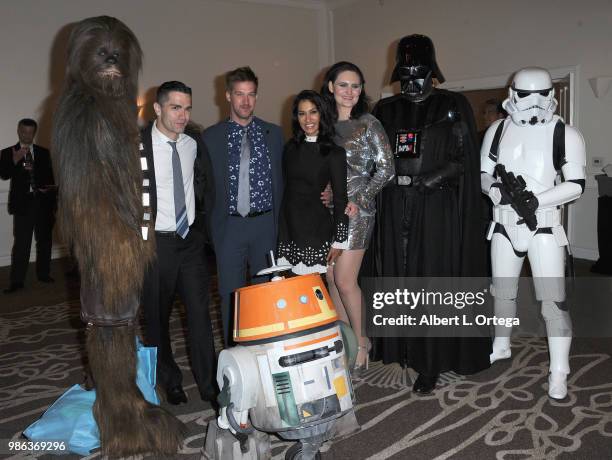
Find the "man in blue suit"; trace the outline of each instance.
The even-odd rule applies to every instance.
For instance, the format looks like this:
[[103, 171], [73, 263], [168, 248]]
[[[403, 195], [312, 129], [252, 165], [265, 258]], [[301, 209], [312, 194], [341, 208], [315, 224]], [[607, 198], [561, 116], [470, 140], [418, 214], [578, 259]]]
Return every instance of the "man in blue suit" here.
[[[226, 73], [226, 98], [230, 106], [230, 118], [207, 128], [203, 133], [203, 140], [210, 153], [216, 187], [215, 201], [211, 217], [211, 232], [216, 255], [219, 291], [222, 302], [222, 315], [225, 345], [229, 345], [232, 320], [230, 302], [233, 291], [246, 285], [247, 263], [252, 277], [260, 270], [269, 266], [267, 255], [276, 247], [276, 232], [283, 191], [282, 165], [283, 137], [279, 126], [265, 122], [253, 115], [257, 99], [258, 79], [250, 67], [242, 67]], [[264, 282], [267, 278], [254, 278], [253, 282]]]

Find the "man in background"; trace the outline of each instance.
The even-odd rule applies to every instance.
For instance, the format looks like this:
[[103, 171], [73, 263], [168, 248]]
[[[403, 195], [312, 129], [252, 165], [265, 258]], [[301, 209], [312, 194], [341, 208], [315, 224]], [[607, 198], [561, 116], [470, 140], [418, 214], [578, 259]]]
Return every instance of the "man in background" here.
[[50, 276], [50, 266], [52, 243], [52, 233], [56, 203], [56, 193], [49, 150], [33, 143], [37, 130], [37, 122], [32, 119], [26, 118], [19, 121], [17, 129], [19, 142], [0, 151], [0, 177], [4, 180], [11, 179], [8, 206], [8, 211], [13, 217], [13, 230], [14, 240], [11, 257], [10, 285], [3, 293], [8, 294], [24, 288], [24, 281], [29, 261], [33, 232], [36, 239], [36, 272], [38, 280], [45, 283], [50, 283], [54, 281]]
[[503, 109], [502, 105], [502, 101], [495, 98], [491, 98], [485, 101], [483, 111], [482, 113], [483, 117], [484, 126], [483, 130], [478, 133], [479, 143], [482, 144], [482, 141], [487, 130], [490, 125], [497, 120], [507, 117], [507, 112]]

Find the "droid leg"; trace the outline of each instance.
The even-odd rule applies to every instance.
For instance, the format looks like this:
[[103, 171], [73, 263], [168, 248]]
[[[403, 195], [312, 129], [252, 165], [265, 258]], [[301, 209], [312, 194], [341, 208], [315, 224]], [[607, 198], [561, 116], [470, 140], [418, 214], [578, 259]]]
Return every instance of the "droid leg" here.
[[250, 435], [244, 435], [243, 440], [239, 440], [237, 436], [229, 431], [219, 427], [217, 419], [209, 422], [206, 438], [205, 445], [202, 451], [204, 460], [224, 460], [228, 459], [237, 460], [267, 460], [271, 459], [271, 449], [270, 438], [267, 433], [256, 431]]
[[[511, 243], [507, 237], [501, 233], [494, 233], [491, 240], [492, 278], [491, 292], [494, 298], [494, 315], [499, 318], [514, 318], [516, 314], [516, 300], [518, 288], [518, 279], [524, 259], [516, 254]], [[502, 325], [495, 325], [495, 336], [490, 357], [491, 364], [498, 360], [510, 358], [511, 354], [510, 340], [512, 328]]]
[[560, 246], [552, 234], [539, 234], [535, 236], [529, 251], [529, 258], [533, 273], [537, 299], [543, 303], [541, 311], [546, 324], [550, 357], [548, 394], [553, 399], [563, 399], [567, 394], [567, 376], [570, 372], [569, 361], [569, 354], [572, 337], [572, 325], [570, 316], [565, 301], [564, 266], [564, 247]]

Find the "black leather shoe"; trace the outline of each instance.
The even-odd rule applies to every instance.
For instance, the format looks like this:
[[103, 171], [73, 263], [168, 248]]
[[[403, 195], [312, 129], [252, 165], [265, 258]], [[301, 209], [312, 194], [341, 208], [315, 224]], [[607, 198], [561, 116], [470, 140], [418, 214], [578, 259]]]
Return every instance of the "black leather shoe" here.
[[166, 397], [167, 403], [174, 405], [178, 405], [182, 403], [187, 403], [187, 397], [184, 391], [181, 386], [177, 386], [166, 390], [167, 399]]
[[4, 294], [9, 294], [15, 292], [24, 288], [24, 284], [22, 283], [14, 283], [10, 285], [9, 288], [3, 290]]
[[434, 391], [438, 377], [437, 375], [433, 376], [429, 376], [421, 374], [419, 375], [414, 383], [413, 387], [413, 391], [419, 395], [429, 395]]
[[55, 281], [54, 279], [49, 276], [44, 276], [46, 277], [40, 277], [37, 279], [41, 282], [46, 283], [54, 283]]

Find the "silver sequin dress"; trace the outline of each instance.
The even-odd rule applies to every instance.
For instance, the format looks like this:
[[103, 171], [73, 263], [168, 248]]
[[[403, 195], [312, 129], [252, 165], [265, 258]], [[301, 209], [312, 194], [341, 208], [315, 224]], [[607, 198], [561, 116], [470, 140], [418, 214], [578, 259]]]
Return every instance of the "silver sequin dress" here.
[[347, 164], [347, 183], [348, 199], [356, 204], [360, 209], [359, 215], [350, 219], [348, 233], [348, 243], [349, 249], [367, 249], [373, 231], [376, 208], [375, 198], [379, 191], [394, 177], [394, 161], [392, 151], [386, 133], [380, 122], [370, 114], [364, 114], [360, 118], [337, 122], [335, 126], [336, 132], [335, 143], [346, 150]]

